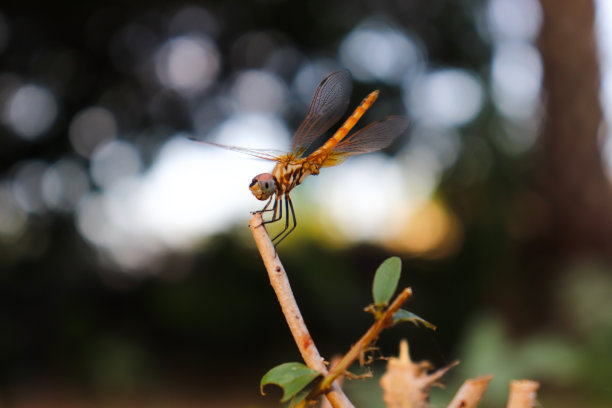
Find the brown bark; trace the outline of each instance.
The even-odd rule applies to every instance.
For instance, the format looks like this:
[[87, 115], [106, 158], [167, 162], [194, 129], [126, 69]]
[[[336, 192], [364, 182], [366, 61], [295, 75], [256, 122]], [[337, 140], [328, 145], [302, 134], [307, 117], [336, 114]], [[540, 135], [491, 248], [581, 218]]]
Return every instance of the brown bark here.
[[603, 170], [598, 139], [602, 122], [602, 113], [599, 102], [600, 80], [596, 42], [594, 34], [594, 3], [590, 0], [541, 0], [544, 18], [539, 44], [543, 62], [546, 115], [541, 138], [538, 179], [539, 189], [545, 200], [548, 211], [548, 221], [543, 243], [552, 253], [564, 258], [585, 254], [609, 257], [612, 253], [612, 191]]

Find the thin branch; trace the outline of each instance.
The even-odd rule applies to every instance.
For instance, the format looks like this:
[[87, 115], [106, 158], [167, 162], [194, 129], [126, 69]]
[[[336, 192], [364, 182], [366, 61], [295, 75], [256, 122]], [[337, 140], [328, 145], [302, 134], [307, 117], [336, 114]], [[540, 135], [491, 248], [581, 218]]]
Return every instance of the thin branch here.
[[[341, 356], [337, 355], [333, 357], [332, 358], [330, 362], [330, 369], [332, 369], [340, 362], [341, 358]], [[323, 399], [320, 404], [320, 408], [332, 408], [332, 406], [327, 399]], [[341, 388], [343, 382], [343, 378], [342, 376], [338, 378], [337, 378], [336, 382]]]
[[392, 303], [367, 331], [351, 348], [337, 364], [310, 393], [311, 398], [326, 392], [339, 376], [344, 375], [348, 368], [378, 337], [383, 330], [393, 325], [393, 317], [395, 314], [412, 294], [411, 288], [405, 288], [396, 298]]
[[487, 388], [489, 383], [493, 377], [492, 375], [488, 375], [466, 380], [457, 392], [448, 407], [449, 408], [473, 408], [477, 406]]
[[[325, 377], [328, 373], [327, 368], [312, 339], [303, 319], [292, 292], [287, 275], [275, 249], [266, 230], [260, 213], [255, 213], [250, 221], [249, 225], [269, 276], [270, 281], [297, 346], [307, 366], [318, 371]], [[353, 406], [339, 386], [334, 382], [325, 396], [334, 408], [348, 408]]]

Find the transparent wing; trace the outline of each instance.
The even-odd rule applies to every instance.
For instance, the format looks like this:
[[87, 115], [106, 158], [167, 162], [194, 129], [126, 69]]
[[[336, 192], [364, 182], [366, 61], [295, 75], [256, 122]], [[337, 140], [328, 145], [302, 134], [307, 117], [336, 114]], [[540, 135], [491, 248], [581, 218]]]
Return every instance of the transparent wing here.
[[301, 155], [312, 143], [316, 139], [324, 133], [333, 125], [338, 122], [345, 112], [348, 106], [352, 89], [352, 83], [349, 71], [343, 70], [331, 73], [319, 84], [309, 108], [306, 117], [293, 136], [293, 141], [292, 152], [296, 157]]
[[329, 155], [322, 165], [326, 167], [339, 164], [345, 159], [350, 156], [373, 152], [384, 148], [388, 146], [401, 134], [408, 128], [410, 122], [408, 118], [403, 116], [389, 116], [389, 117], [373, 123], [346, 138], [339, 143]]
[[225, 145], [193, 138], [189, 139], [195, 142], [229, 150], [234, 151], [264, 160], [275, 161], [280, 157], [287, 153], [279, 150], [269, 149], [255, 149], [232, 146]]

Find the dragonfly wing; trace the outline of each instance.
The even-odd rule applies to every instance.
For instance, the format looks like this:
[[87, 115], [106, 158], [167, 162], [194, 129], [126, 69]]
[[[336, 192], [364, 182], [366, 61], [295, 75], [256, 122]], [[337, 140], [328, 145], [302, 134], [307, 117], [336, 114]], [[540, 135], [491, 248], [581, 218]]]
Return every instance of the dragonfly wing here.
[[257, 149], [245, 148], [234, 146], [225, 145], [193, 138], [190, 138], [190, 140], [200, 143], [228, 150], [234, 151], [254, 157], [265, 160], [273, 161], [277, 161], [278, 158], [287, 153], [279, 150], [267, 149]]
[[327, 167], [339, 164], [345, 159], [350, 156], [373, 152], [387, 147], [401, 134], [409, 127], [410, 122], [408, 118], [403, 116], [389, 116], [389, 117], [373, 123], [346, 138], [339, 143], [329, 155], [322, 165]]
[[299, 156], [312, 144], [312, 142], [328, 130], [333, 125], [338, 122], [345, 112], [348, 106], [352, 89], [352, 82], [349, 72], [344, 70], [331, 73], [319, 84], [309, 108], [306, 117], [293, 136], [293, 153]]

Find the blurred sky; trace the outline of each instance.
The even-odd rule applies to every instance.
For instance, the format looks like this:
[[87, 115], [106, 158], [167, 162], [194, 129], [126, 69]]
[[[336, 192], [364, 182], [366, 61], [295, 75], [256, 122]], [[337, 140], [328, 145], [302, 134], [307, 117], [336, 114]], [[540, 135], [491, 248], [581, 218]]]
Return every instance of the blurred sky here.
[[[204, 6], [188, 5], [171, 12], [163, 29], [156, 32], [141, 22], [128, 23], [115, 32], [109, 53], [115, 64], [135, 76], [149, 96], [147, 107], [125, 105], [135, 91], [116, 85], [69, 118], [69, 127], [58, 134], [69, 141], [71, 152], [51, 160], [27, 159], [14, 164], [0, 179], [0, 236], [9, 241], [19, 239], [32, 216], [48, 213], [72, 213], [80, 235], [125, 271], [139, 267], [166, 250], [187, 248], [248, 219], [250, 211], [261, 207], [246, 188], [254, 174], [270, 171], [274, 164], [189, 141], [192, 137], [240, 147], [286, 150], [295, 124], [289, 125], [287, 118], [303, 115], [319, 81], [331, 71], [348, 67], [355, 79], [373, 89], [383, 84], [400, 92], [401, 105], [394, 103], [393, 93], [381, 93], [378, 104], [382, 106], [362, 120], [364, 124], [390, 114], [407, 114], [413, 119], [411, 130], [394, 145], [394, 157], [379, 153], [352, 159], [336, 168], [325, 169], [319, 180], [311, 177], [295, 199], [298, 215], [311, 214], [308, 220], [335, 242], [375, 242], [414, 252], [427, 252], [458, 236], [453, 218], [432, 196], [443, 171], [453, 164], [463, 147], [457, 129], [476, 119], [488, 97], [511, 126], [517, 126], [521, 131], [507, 131], [499, 142], [509, 154], [522, 154], [534, 144], [540, 117], [541, 60], [534, 43], [541, 23], [541, 12], [535, 0], [490, 0], [475, 12], [480, 34], [492, 45], [488, 84], [481, 74], [460, 67], [432, 65], [420, 39], [387, 16], [369, 16], [348, 31], [336, 48], [336, 55], [321, 57], [306, 55], [277, 31], [249, 30], [233, 42], [229, 56], [250, 61], [253, 68], [224, 73], [221, 68], [227, 65], [217, 40], [221, 29], [219, 19]], [[5, 137], [17, 137], [30, 144], [44, 143], [55, 123], [67, 112], [61, 90], [61, 77], [45, 81], [12, 71], [0, 71], [0, 118]], [[184, 108], [189, 130], [167, 135], [162, 143], [146, 139], [164, 126], [131, 129], [121, 125], [125, 115], [153, 114], [169, 91]], [[598, 36], [602, 58], [602, 100], [607, 119], [612, 115], [612, 31], [607, 23], [612, 17], [610, 2], [597, 1]], [[441, 226], [424, 247], [422, 240], [413, 240], [416, 215]], [[12, 23], [0, 10], [0, 54], [13, 40]], [[59, 53], [54, 59], [57, 70], [70, 65], [70, 55]], [[607, 163], [612, 163], [612, 144], [607, 140], [603, 148]], [[285, 74], [284, 66], [294, 66], [293, 72]], [[441, 211], [426, 211], [433, 206]]]
[[[79, 233], [118, 267], [126, 271], [139, 268], [167, 250], [185, 249], [235, 225], [246, 225], [250, 211], [262, 207], [246, 189], [253, 175], [270, 171], [274, 164], [189, 141], [192, 137], [240, 147], [287, 150], [296, 119], [289, 126], [287, 119], [303, 115], [319, 81], [334, 69], [349, 68], [355, 80], [371, 90], [381, 85], [399, 91], [401, 104], [394, 103], [394, 93], [382, 91], [378, 105], [362, 122], [367, 123], [391, 114], [407, 114], [413, 119], [411, 130], [394, 144], [395, 156], [378, 153], [352, 159], [336, 168], [326, 168], [318, 179], [310, 178], [296, 193], [295, 204], [299, 219], [321, 224], [311, 228], [328, 232], [322, 237], [338, 243], [375, 242], [408, 252], [425, 253], [442, 246], [456, 247], [459, 227], [451, 214], [432, 196], [443, 171], [453, 164], [463, 147], [457, 129], [477, 119], [486, 98], [490, 98], [509, 124], [521, 127], [521, 132], [506, 132], [506, 139], [499, 141], [510, 154], [521, 154], [533, 145], [540, 115], [541, 61], [534, 44], [541, 22], [541, 12], [535, 0], [490, 0], [474, 14], [481, 34], [493, 47], [489, 79], [462, 67], [432, 64], [418, 36], [396, 24], [390, 16], [369, 16], [346, 33], [333, 54], [323, 57], [307, 55], [276, 31], [250, 30], [234, 40], [229, 53], [219, 49], [220, 20], [204, 6], [188, 5], [171, 12], [162, 30], [155, 31], [140, 21], [126, 24], [114, 33], [110, 54], [117, 67], [134, 75], [148, 95], [148, 106], [136, 107], [128, 104], [135, 91], [118, 83], [69, 118], [69, 127], [58, 134], [69, 141], [71, 152], [51, 160], [27, 159], [14, 164], [0, 181], [0, 236], [9, 241], [18, 239], [33, 216], [48, 213], [72, 214]], [[45, 82], [14, 71], [0, 71], [0, 117], [5, 137], [17, 137], [30, 144], [47, 143], [48, 134], [66, 110], [61, 77]], [[189, 130], [167, 135], [161, 143], [147, 137], [163, 130], [163, 124], [135, 130], [122, 125], [126, 116], [154, 114], [169, 92], [184, 109]], [[604, 74], [610, 71], [611, 34], [605, 24], [600, 24], [599, 36], [604, 57]], [[11, 45], [13, 23], [0, 10], [0, 53]], [[223, 73], [223, 54], [249, 61], [252, 68]], [[610, 79], [604, 79], [602, 98], [609, 116], [612, 104]], [[70, 66], [70, 55], [59, 53], [50, 69]], [[609, 3], [600, 0], [598, 21], [606, 21], [611, 14]], [[430, 231], [417, 226], [423, 217], [438, 228]], [[353, 96], [355, 102], [366, 95], [361, 93]], [[287, 75], [286, 66], [295, 68]]]

